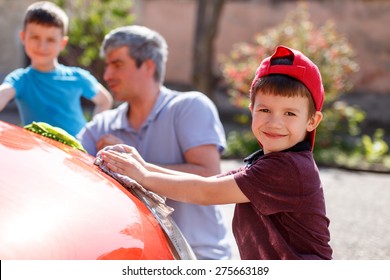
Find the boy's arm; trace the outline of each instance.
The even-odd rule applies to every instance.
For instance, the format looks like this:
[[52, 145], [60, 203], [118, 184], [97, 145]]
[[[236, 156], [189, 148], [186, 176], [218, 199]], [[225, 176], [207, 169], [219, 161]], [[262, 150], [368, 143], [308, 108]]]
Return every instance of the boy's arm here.
[[[216, 175], [220, 173], [220, 158], [219, 154], [215, 145], [203, 145], [189, 149], [185, 156], [187, 163], [172, 165], [165, 165], [149, 163], [145, 161], [139, 153], [136, 148], [125, 144], [121, 144], [111, 143], [112, 146], [116, 146], [130, 156], [135, 159], [144, 167], [149, 171], [163, 173], [173, 175], [182, 175], [188, 173], [195, 174], [200, 176], [207, 177]], [[103, 148], [109, 145], [101, 146], [101, 150]], [[103, 137], [107, 137], [112, 135], [106, 135]], [[115, 139], [120, 140], [119, 137]]]
[[14, 98], [16, 93], [14, 88], [11, 85], [7, 84], [1, 84], [0, 87], [0, 111], [2, 111], [9, 102]]
[[148, 163], [144, 165], [139, 160], [135, 154], [123, 154], [113, 151], [104, 151], [102, 155], [103, 160], [107, 162], [107, 166], [113, 171], [128, 176], [136, 181], [146, 188], [152, 191], [167, 197], [171, 199], [183, 202], [192, 203], [203, 205], [218, 204], [243, 203], [250, 201], [242, 192], [234, 179], [234, 175], [230, 175], [222, 177], [204, 177], [192, 174], [184, 173], [176, 171], [170, 171], [164, 170], [159, 167]]
[[[135, 160], [140, 164], [146, 169], [151, 172], [156, 172], [168, 174], [173, 175], [181, 175], [185, 174], [185, 173], [181, 171], [177, 171], [166, 167], [161, 166], [146, 162], [139, 153], [137, 149], [131, 146], [124, 144], [118, 144], [112, 149], [121, 150], [123, 154], [121, 155], [124, 157], [130, 157], [134, 160]], [[105, 153], [104, 151], [103, 154]]]
[[91, 99], [95, 106], [93, 113], [93, 115], [95, 115], [101, 112], [112, 108], [113, 104], [113, 98], [109, 91], [102, 85], [100, 83], [98, 86], [99, 89], [97, 94]]

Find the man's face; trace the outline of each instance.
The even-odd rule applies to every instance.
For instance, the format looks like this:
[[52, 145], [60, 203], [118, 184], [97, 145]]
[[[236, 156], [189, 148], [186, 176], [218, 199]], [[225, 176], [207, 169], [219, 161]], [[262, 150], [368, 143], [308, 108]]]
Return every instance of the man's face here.
[[118, 101], [127, 101], [129, 97], [143, 93], [142, 92], [142, 87], [148, 77], [145, 72], [143, 64], [138, 68], [137, 68], [135, 60], [129, 56], [128, 52], [128, 48], [124, 46], [113, 50], [109, 51], [106, 56], [105, 61], [106, 66], [103, 78], [106, 81], [109, 88], [114, 97]]

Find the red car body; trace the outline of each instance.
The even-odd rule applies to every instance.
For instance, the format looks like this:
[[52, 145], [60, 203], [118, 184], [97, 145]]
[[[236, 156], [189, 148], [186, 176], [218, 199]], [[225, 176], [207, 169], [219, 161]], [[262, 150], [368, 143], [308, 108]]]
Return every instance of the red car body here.
[[0, 121], [0, 259], [37, 259], [41, 260], [52, 259], [92, 260], [97, 259], [122, 259], [146, 260], [194, 259], [193, 253], [172, 220], [168, 221], [175, 231], [176, 240], [170, 240], [169, 235], [147, 206], [134, 194], [93, 164], [94, 157], [78, 150], [20, 127]]

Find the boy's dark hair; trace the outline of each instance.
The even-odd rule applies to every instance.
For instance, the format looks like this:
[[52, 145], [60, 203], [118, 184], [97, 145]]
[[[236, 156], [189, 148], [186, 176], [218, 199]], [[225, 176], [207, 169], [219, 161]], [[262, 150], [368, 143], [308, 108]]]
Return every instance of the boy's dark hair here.
[[65, 12], [59, 7], [53, 3], [46, 1], [39, 1], [41, 2], [36, 2], [30, 5], [27, 9], [24, 17], [23, 28], [25, 29], [28, 23], [34, 23], [46, 26], [52, 26], [57, 27], [61, 29], [63, 35], [66, 35], [68, 30], [68, 25], [69, 19]]

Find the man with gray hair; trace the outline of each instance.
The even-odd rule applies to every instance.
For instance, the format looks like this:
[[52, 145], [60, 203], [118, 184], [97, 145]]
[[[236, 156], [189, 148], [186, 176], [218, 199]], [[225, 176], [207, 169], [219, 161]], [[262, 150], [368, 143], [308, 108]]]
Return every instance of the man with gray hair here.
[[[114, 29], [105, 36], [101, 49], [101, 53], [105, 60], [106, 66], [104, 78], [116, 101], [122, 103], [116, 108], [97, 115], [80, 131], [77, 137], [89, 154], [94, 155], [104, 147], [117, 144], [125, 144], [135, 147], [145, 160], [170, 169], [206, 176], [211, 176], [220, 173], [220, 156], [226, 145], [225, 133], [215, 106], [208, 97], [198, 91], [180, 92], [169, 89], [163, 85], [168, 52], [166, 41], [159, 33], [142, 26], [132, 25]], [[191, 246], [198, 259], [229, 259], [231, 255], [230, 241], [221, 209], [217, 206], [201, 206], [167, 200], [167, 204], [175, 209], [172, 216]]]

